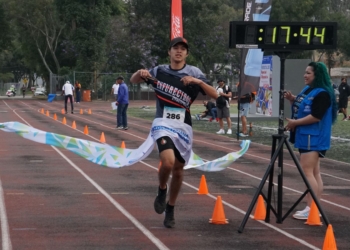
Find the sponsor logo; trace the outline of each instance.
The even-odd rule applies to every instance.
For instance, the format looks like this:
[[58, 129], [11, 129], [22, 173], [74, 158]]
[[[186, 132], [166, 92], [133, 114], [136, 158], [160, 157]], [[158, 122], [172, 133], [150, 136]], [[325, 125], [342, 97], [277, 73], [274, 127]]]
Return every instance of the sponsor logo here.
[[247, 2], [245, 10], [245, 14], [244, 21], [250, 21], [250, 15], [252, 6], [252, 2]]
[[173, 14], [172, 15], [172, 32], [173, 38], [179, 37], [183, 36], [181, 34], [181, 21], [179, 17]]
[[187, 108], [188, 107], [190, 107], [191, 101], [191, 97], [183, 91], [166, 83], [159, 81], [156, 84], [156, 90], [166, 95], [171, 96], [171, 99], [176, 102], [182, 105]]

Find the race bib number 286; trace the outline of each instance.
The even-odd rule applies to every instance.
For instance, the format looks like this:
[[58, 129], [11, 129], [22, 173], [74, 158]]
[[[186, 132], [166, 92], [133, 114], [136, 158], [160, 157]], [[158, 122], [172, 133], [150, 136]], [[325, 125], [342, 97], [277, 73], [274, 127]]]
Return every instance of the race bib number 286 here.
[[180, 108], [168, 107], [166, 106], [164, 107], [163, 118], [165, 118], [173, 120], [177, 120], [183, 122], [184, 122], [185, 118], [185, 109]]

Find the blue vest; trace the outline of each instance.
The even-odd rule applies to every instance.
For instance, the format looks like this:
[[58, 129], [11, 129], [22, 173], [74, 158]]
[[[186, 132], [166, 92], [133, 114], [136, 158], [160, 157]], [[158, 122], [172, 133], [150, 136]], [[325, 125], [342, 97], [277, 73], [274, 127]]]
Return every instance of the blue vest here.
[[[323, 117], [320, 121], [312, 124], [297, 126], [296, 129], [295, 147], [300, 149], [317, 151], [326, 150], [330, 148], [331, 133], [332, 121], [332, 106], [330, 106]], [[311, 108], [313, 101], [314, 97], [321, 92], [326, 91], [321, 88], [316, 88], [311, 91], [304, 99], [300, 104], [298, 112], [298, 119], [305, 117], [311, 114]], [[302, 91], [297, 98], [309, 88], [307, 85]]]

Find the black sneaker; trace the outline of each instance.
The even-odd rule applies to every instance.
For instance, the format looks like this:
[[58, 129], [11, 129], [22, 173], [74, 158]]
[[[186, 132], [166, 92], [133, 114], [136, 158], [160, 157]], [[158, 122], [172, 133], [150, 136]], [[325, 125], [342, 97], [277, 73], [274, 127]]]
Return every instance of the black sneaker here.
[[161, 214], [165, 211], [166, 207], [166, 202], [167, 188], [163, 190], [162, 188], [161, 190], [159, 186], [158, 188], [158, 193], [156, 198], [154, 202], [154, 208], [156, 212], [156, 213]]
[[165, 218], [163, 223], [166, 228], [173, 228], [175, 226], [174, 211], [174, 206], [170, 206], [168, 203], [166, 206], [165, 214]]

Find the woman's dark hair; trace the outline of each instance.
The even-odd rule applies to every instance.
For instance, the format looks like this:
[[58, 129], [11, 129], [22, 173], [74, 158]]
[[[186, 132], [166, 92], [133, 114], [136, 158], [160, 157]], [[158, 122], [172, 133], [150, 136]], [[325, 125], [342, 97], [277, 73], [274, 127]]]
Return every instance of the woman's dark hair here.
[[332, 123], [334, 123], [337, 119], [337, 115], [338, 109], [334, 92], [331, 80], [327, 70], [327, 68], [324, 63], [320, 62], [310, 62], [308, 66], [312, 67], [314, 72], [315, 77], [311, 85], [313, 85], [310, 87], [317, 88], [323, 88], [329, 95], [331, 99], [332, 109]]
[[338, 105], [335, 96], [331, 79], [329, 76], [326, 65], [324, 63], [320, 62], [312, 62], [308, 64], [310, 65], [308, 66], [312, 67], [314, 72], [315, 78], [312, 83], [310, 87], [315, 88], [321, 88], [325, 90], [329, 95], [331, 99], [332, 109], [332, 123], [333, 123], [337, 120], [338, 110]]

